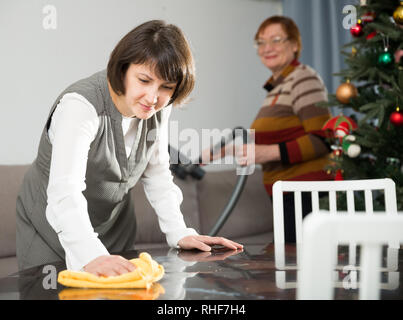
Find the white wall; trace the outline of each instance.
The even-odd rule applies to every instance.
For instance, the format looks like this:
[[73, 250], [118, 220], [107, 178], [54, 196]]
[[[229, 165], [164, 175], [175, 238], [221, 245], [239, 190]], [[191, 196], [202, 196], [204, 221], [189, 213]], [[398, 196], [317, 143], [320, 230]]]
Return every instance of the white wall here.
[[[163, 19], [180, 27], [190, 40], [197, 66], [197, 84], [192, 96], [194, 100], [184, 108], [173, 112], [172, 120], [179, 120], [179, 130], [193, 128], [200, 132], [202, 128], [230, 128], [240, 125], [249, 127], [259, 109], [265, 94], [261, 86], [271, 74], [260, 64], [253, 47], [253, 38], [258, 25], [268, 16], [281, 13], [281, 4], [279, 0], [118, 0], [113, 1], [99, 0], [70, 1], [65, 0], [0, 0], [0, 95], [0, 164], [25, 164], [34, 161], [41, 132], [50, 108], [58, 94], [68, 85], [106, 67], [109, 55], [120, 38], [137, 25], [150, 19]], [[56, 30], [43, 28], [43, 20], [49, 15], [42, 10], [47, 4], [56, 7], [57, 21]]]

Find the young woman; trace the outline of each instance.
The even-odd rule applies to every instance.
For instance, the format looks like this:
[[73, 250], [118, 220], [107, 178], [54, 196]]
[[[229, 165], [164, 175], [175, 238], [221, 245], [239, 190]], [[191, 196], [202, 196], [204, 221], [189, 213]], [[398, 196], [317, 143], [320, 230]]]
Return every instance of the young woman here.
[[219, 244], [235, 250], [243, 246], [224, 238], [199, 235], [194, 229], [186, 227], [180, 208], [182, 193], [173, 182], [169, 167], [168, 140], [168, 120], [172, 106], [182, 103], [193, 89], [195, 80], [193, 58], [186, 39], [178, 27], [159, 21], [149, 21], [135, 28], [122, 38], [111, 54], [107, 69], [71, 85], [59, 95], [52, 107], [41, 137], [37, 157], [25, 176], [17, 201], [17, 257], [20, 270], [33, 266], [65, 259], [67, 268], [73, 270], [83, 270], [97, 275], [110, 276], [122, 274], [133, 270], [132, 264], [122, 257], [110, 255], [109, 251], [119, 252], [133, 247], [135, 236], [136, 223], [130, 191], [138, 181], [142, 182], [148, 199], [158, 215], [161, 230], [166, 234], [168, 244], [172, 247], [187, 249], [197, 248], [203, 251], [211, 250], [210, 245]]

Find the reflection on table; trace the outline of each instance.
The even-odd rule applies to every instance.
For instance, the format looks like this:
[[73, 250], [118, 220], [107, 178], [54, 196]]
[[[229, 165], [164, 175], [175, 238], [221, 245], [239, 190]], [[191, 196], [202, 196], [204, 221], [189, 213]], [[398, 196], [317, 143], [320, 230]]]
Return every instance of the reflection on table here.
[[[266, 244], [246, 245], [243, 251], [233, 251], [222, 248], [214, 248], [212, 252], [184, 251], [173, 249], [155, 249], [145, 250], [160, 264], [164, 266], [165, 276], [148, 291], [144, 289], [130, 290], [123, 290], [117, 289], [109, 290], [79, 289], [67, 288], [59, 284], [52, 288], [45, 289], [44, 282], [47, 275], [44, 271], [46, 266], [40, 266], [25, 270], [0, 280], [0, 299], [46, 299], [50, 300], [65, 299], [119, 299], [196, 300], [240, 300], [295, 299], [298, 271], [296, 267], [297, 255], [296, 247], [291, 245], [285, 245], [285, 260], [289, 263], [290, 269], [284, 270], [276, 269], [274, 244]], [[402, 258], [401, 250], [393, 251], [385, 249], [382, 276], [382, 286], [381, 299], [403, 299], [402, 284], [400, 273]], [[348, 264], [348, 250], [339, 249], [339, 266], [335, 271], [336, 299], [357, 299], [359, 275], [360, 271], [359, 266], [353, 266]], [[119, 254], [128, 259], [137, 258], [140, 252], [133, 250]], [[61, 261], [53, 264], [57, 272], [64, 270], [66, 266]]]

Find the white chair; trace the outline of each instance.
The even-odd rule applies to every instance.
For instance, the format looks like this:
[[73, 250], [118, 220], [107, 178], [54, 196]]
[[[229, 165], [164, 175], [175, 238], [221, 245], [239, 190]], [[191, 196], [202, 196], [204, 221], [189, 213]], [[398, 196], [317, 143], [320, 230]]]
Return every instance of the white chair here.
[[[337, 211], [336, 196], [336, 192], [346, 192], [347, 196], [347, 213], [351, 215], [364, 212], [357, 212], [355, 208], [354, 195], [354, 191], [363, 191], [365, 197], [365, 213], [370, 215], [374, 214], [372, 190], [383, 190], [385, 199], [385, 212], [389, 215], [397, 215], [397, 208], [395, 184], [393, 180], [386, 178], [384, 179], [350, 180], [340, 181], [277, 181], [273, 186], [273, 215], [275, 254], [275, 260], [276, 268], [281, 270], [296, 269], [296, 265], [287, 265], [285, 259], [284, 215], [283, 202], [283, 192], [294, 192], [295, 210], [295, 220], [297, 255], [297, 264], [302, 241], [302, 215], [301, 192], [310, 192], [312, 201], [312, 211], [319, 211], [319, 192], [329, 192], [329, 212], [335, 215]], [[353, 242], [349, 247], [349, 264], [356, 265], [356, 247]], [[390, 248], [398, 248], [397, 243], [390, 243]], [[392, 264], [397, 259], [393, 259], [389, 262]]]
[[332, 254], [332, 248], [340, 242], [346, 243], [352, 241], [361, 244], [359, 295], [359, 300], [370, 299], [376, 300], [380, 298], [380, 273], [382, 245], [392, 241], [396, 243], [403, 243], [403, 215], [353, 215], [345, 214], [331, 215], [327, 213], [319, 212], [305, 217], [303, 225], [303, 242], [301, 254], [300, 269], [298, 275], [297, 299], [334, 299], [334, 283], [333, 274], [335, 266]]

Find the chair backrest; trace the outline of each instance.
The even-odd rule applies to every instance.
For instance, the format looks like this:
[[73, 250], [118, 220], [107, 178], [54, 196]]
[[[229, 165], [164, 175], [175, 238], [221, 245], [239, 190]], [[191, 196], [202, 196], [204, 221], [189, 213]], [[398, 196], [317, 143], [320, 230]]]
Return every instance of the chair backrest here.
[[336, 243], [353, 241], [361, 245], [359, 299], [380, 299], [380, 278], [382, 246], [391, 241], [403, 243], [403, 215], [357, 215], [341, 214], [333, 215], [322, 212], [318, 212], [305, 217], [303, 224], [303, 241], [298, 276], [297, 299], [334, 299], [334, 279], [333, 274], [335, 266], [333, 254], [333, 249]]
[[[347, 198], [347, 214], [353, 214], [357, 213], [355, 206], [354, 195], [354, 191], [363, 191], [365, 199], [365, 213], [372, 215], [374, 212], [372, 190], [383, 190], [385, 199], [385, 213], [392, 215], [397, 215], [397, 207], [395, 183], [392, 179], [387, 178], [383, 179], [350, 180], [340, 181], [277, 181], [273, 186], [273, 222], [276, 263], [277, 269], [286, 269], [284, 259], [284, 245], [285, 241], [284, 230], [284, 220], [283, 197], [283, 192], [294, 192], [295, 214], [295, 225], [297, 249], [302, 240], [302, 213], [301, 192], [311, 192], [312, 212], [320, 211], [319, 204], [319, 192], [328, 192], [329, 196], [329, 212], [332, 214], [339, 212], [337, 205], [336, 192], [346, 192]], [[350, 245], [351, 261], [355, 261], [355, 245]], [[396, 247], [397, 243], [391, 243], [389, 246]]]

